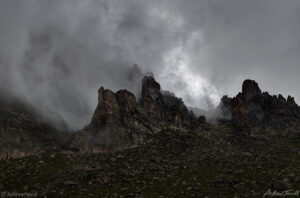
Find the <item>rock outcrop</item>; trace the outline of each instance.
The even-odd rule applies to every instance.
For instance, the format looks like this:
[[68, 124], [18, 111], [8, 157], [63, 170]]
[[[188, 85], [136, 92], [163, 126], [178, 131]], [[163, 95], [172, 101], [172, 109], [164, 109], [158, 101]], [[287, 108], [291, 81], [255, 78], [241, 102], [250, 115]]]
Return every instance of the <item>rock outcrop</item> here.
[[160, 90], [160, 84], [155, 81], [153, 77], [149, 76], [145, 76], [142, 81], [142, 94], [141, 105], [145, 110], [146, 111], [149, 118], [158, 121], [159, 125], [164, 125], [167, 119], [166, 115], [167, 111], [165, 103], [164, 98]]
[[148, 134], [152, 133], [158, 130], [156, 127], [156, 123], [151, 121], [143, 110], [138, 106], [134, 95], [126, 90], [121, 90], [116, 93], [102, 87], [98, 90], [98, 105], [92, 119], [92, 123], [82, 130], [77, 132], [73, 135], [70, 147], [75, 150], [78, 150], [82, 152], [98, 152], [103, 151], [107, 152], [126, 148], [143, 143]]
[[173, 94], [167, 91], [161, 92], [160, 85], [156, 82], [154, 78], [150, 76], [146, 76], [143, 80], [142, 91], [142, 105], [147, 112], [150, 117], [154, 117], [160, 123], [162, 127], [172, 126], [180, 128], [188, 128], [190, 129], [198, 127], [199, 122], [197, 120], [196, 116], [190, 111], [188, 109], [182, 100], [182, 99], [178, 98]]
[[141, 101], [137, 103], [135, 96], [127, 90], [121, 90], [116, 93], [102, 87], [98, 90], [98, 105], [92, 119], [91, 123], [82, 130], [75, 133], [72, 138], [69, 147], [74, 150], [82, 152], [108, 152], [132, 147], [144, 143], [149, 135], [168, 127], [177, 128], [195, 129], [200, 127], [207, 126], [203, 118], [197, 119], [194, 114], [187, 109], [182, 100], [170, 94], [163, 94], [159, 85], [152, 76], [145, 76], [142, 81], [142, 94]]
[[282, 95], [274, 96], [269, 95], [267, 92], [262, 92], [256, 82], [252, 80], [245, 80], [242, 87], [242, 92], [232, 99], [226, 99], [227, 102], [225, 106], [228, 106], [228, 100], [231, 104], [232, 120], [234, 127], [244, 135], [250, 135], [251, 131], [253, 131], [258, 128], [266, 128], [280, 130], [289, 127], [294, 127], [299, 126], [300, 120], [300, 110], [299, 106], [295, 103], [294, 99], [290, 95], [286, 100]]

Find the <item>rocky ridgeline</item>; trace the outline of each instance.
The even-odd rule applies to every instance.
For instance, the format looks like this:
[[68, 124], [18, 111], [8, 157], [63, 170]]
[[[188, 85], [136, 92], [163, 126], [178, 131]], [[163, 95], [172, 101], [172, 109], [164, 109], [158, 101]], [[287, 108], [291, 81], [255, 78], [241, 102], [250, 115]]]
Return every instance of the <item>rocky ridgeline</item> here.
[[197, 119], [193, 113], [187, 109], [182, 100], [170, 94], [163, 94], [159, 85], [152, 76], [145, 76], [142, 82], [142, 94], [141, 101], [137, 102], [136, 98], [133, 94], [126, 90], [121, 90], [115, 93], [110, 90], [101, 87], [98, 92], [98, 105], [92, 119], [91, 123], [82, 130], [75, 133], [72, 138], [69, 147], [73, 150], [84, 152], [107, 152], [119, 150], [136, 146], [144, 143], [148, 136], [165, 128], [169, 128], [185, 130], [200, 129], [209, 126], [202, 117]]
[[[70, 150], [82, 152], [108, 152], [120, 150], [137, 146], [145, 143], [154, 134], [168, 128], [175, 130], [186, 131], [208, 131], [212, 126], [206, 122], [205, 116], [196, 117], [193, 112], [189, 110], [181, 99], [176, 97], [170, 92], [162, 91], [160, 86], [152, 76], [145, 76], [142, 81], [142, 93], [138, 102], [134, 95], [126, 90], [121, 90], [116, 93], [102, 87], [98, 90], [98, 105], [95, 111], [90, 124], [81, 130], [74, 133], [70, 137], [67, 133], [59, 132], [41, 119], [36, 113], [32, 112], [31, 108], [14, 99], [8, 98], [0, 98], [0, 159], [15, 158], [34, 153], [38, 153], [47, 150]], [[242, 91], [236, 97], [232, 98], [225, 96], [221, 99], [221, 103], [216, 109], [212, 117], [219, 118], [227, 123], [231, 121], [233, 131], [237, 131], [236, 136], [248, 136], [252, 134], [256, 134], [262, 131], [275, 130], [282, 130], [297, 131], [300, 127], [300, 108], [290, 96], [286, 99], [280, 95], [276, 96], [271, 96], [266, 92], [262, 92], [256, 82], [251, 80], [245, 80], [243, 84]]]
[[228, 109], [231, 110], [232, 121], [235, 128], [239, 131], [244, 135], [249, 135], [257, 129], [266, 129], [279, 130], [298, 127], [300, 122], [300, 107], [295, 103], [294, 98], [290, 96], [286, 99], [281, 95], [276, 96], [276, 95], [271, 96], [268, 92], [262, 92], [256, 82], [252, 80], [245, 80], [242, 87], [242, 93], [240, 93], [234, 98], [223, 97], [222, 102], [222, 106], [226, 112], [224, 113], [228, 113]]

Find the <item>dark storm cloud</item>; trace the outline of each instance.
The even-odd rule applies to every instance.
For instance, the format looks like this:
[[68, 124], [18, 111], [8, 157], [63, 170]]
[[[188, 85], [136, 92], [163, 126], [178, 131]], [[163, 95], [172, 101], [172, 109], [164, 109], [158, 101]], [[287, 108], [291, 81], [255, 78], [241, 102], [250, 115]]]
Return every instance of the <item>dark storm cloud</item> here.
[[296, 86], [299, 82], [300, 26], [299, 20], [300, 2], [296, 0], [279, 1], [275, 0], [228, 0], [224, 1], [218, 0], [167, 0], [163, 1], [129, 0], [92, 0], [88, 1], [76, 0], [32, 0], [22, 1], [2, 0], [0, 4], [0, 86], [32, 104], [47, 118], [55, 122], [62, 120], [72, 129], [77, 129], [88, 123], [97, 103], [97, 89], [101, 86], [114, 90], [126, 88], [132, 91], [138, 96], [140, 91], [139, 82], [145, 72], [152, 72], [164, 89], [168, 89], [183, 98], [188, 105], [206, 109], [216, 104], [223, 93], [235, 94], [240, 89], [242, 80], [246, 78], [256, 79], [263, 88], [275, 93], [290, 94], [296, 96], [296, 100], [300, 101], [300, 94]]
[[[204, 47], [207, 54], [207, 64], [203, 67], [210, 67], [201, 71], [206, 71], [206, 76], [210, 76], [211, 81], [218, 87], [222, 86], [232, 94], [241, 88], [236, 86], [237, 81], [239, 86], [241, 81], [246, 78], [252, 78], [258, 80], [263, 88], [271, 91], [274, 93], [294, 94], [300, 101], [300, 94], [296, 89], [297, 80], [300, 70], [299, 64], [300, 60], [300, 51], [299, 47], [300, 37], [300, 25], [299, 21], [300, 6], [300, 2], [295, 0], [281, 1], [277, 0], [273, 1], [240, 1], [236, 0], [222, 1], [214, 1], [198, 2], [197, 6], [191, 2], [183, 5], [181, 1], [176, 9], [181, 10], [192, 29], [200, 29], [202, 33], [204, 42]], [[198, 66], [194, 64], [196, 70]]]
[[[171, 33], [167, 28], [168, 24], [164, 20], [151, 16], [150, 7], [146, 1], [128, 1], [123, 3], [119, 1], [76, 1], [1, 1], [1, 28], [0, 32], [1, 68], [1, 87], [6, 89], [32, 104], [48, 118], [56, 123], [63, 119], [70, 128], [79, 128], [88, 123], [97, 103], [97, 89], [102, 86], [115, 90], [126, 88], [139, 95], [140, 89], [141, 72], [155, 71], [161, 66], [162, 52], [173, 46], [172, 38], [164, 38]], [[140, 65], [140, 71], [134, 66], [135, 62]]]

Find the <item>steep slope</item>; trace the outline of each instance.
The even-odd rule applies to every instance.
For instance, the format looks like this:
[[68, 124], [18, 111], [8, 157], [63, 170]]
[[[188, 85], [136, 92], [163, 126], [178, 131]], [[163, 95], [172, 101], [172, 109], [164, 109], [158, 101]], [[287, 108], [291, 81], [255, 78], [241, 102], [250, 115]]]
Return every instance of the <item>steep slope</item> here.
[[42, 120], [39, 115], [32, 111], [30, 107], [26, 105], [12, 97], [6, 96], [0, 96], [0, 159], [4, 159], [11, 158], [21, 157], [25, 155], [36, 153], [44, 151], [48, 149], [56, 149], [60, 147], [61, 141], [59, 137], [63, 134], [58, 134], [58, 131]]

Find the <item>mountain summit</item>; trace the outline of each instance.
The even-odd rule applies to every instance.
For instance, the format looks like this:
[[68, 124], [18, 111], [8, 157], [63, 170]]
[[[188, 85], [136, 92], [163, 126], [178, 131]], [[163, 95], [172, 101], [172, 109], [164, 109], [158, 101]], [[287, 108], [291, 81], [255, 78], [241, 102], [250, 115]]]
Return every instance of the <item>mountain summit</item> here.
[[295, 102], [294, 98], [290, 96], [286, 99], [281, 95], [275, 95], [271, 96], [268, 92], [262, 92], [256, 82], [252, 80], [244, 80], [242, 88], [242, 93], [239, 93], [235, 98], [229, 98], [225, 101], [231, 101], [225, 104], [226, 107], [232, 111], [232, 122], [235, 129], [239, 131], [244, 135], [249, 135], [259, 129], [263, 129], [280, 130], [289, 128], [294, 127], [298, 127], [300, 122], [300, 108]]

